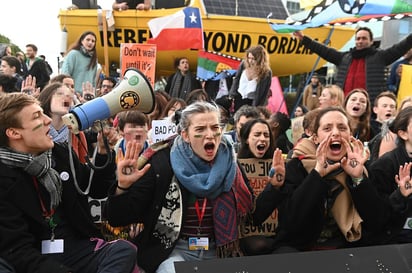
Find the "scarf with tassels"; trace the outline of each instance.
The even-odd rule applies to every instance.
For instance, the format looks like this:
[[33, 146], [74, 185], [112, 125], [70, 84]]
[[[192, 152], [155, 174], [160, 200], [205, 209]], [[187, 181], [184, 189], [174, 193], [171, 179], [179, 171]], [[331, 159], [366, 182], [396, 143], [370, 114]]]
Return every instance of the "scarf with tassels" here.
[[238, 229], [252, 208], [252, 195], [245, 183], [243, 177], [235, 159], [234, 151], [232, 145], [223, 138], [220, 144], [214, 161], [212, 164], [203, 160], [193, 153], [193, 151], [188, 143], [184, 142], [182, 138], [178, 136], [175, 141], [171, 151], [171, 162], [174, 173], [179, 182], [188, 190], [195, 195], [199, 197], [206, 197], [212, 201], [213, 209], [213, 215], [214, 231], [217, 248], [217, 257], [230, 257], [243, 256], [238, 243], [239, 236]]
[[37, 156], [34, 156], [30, 154], [20, 153], [8, 148], [0, 148], [0, 161], [4, 164], [12, 168], [21, 168], [30, 175], [36, 177], [40, 183], [44, 186], [50, 195], [50, 210], [55, 209], [59, 205], [61, 201], [62, 189], [62, 183], [58, 174], [57, 171], [51, 168], [51, 162], [52, 164], [51, 155], [52, 155], [51, 150], [45, 152]]
[[[347, 241], [350, 242], [358, 241], [361, 237], [361, 226], [362, 220], [353, 203], [350, 192], [346, 183], [347, 174], [340, 169], [324, 177], [325, 179], [330, 180], [337, 181], [339, 185], [330, 184], [331, 187], [330, 192], [337, 191], [335, 198], [331, 206], [330, 211], [338, 226]], [[292, 158], [298, 158], [302, 163], [308, 173], [312, 171], [316, 164], [316, 144], [309, 138], [302, 138], [297, 144], [293, 152]]]
[[173, 77], [172, 80], [171, 85], [171, 89], [169, 92], [171, 96], [171, 97], [180, 98], [184, 100], [186, 99], [188, 93], [189, 94], [192, 90], [192, 75], [190, 71], [188, 71], [186, 75], [182, 75], [181, 71], [177, 71]]

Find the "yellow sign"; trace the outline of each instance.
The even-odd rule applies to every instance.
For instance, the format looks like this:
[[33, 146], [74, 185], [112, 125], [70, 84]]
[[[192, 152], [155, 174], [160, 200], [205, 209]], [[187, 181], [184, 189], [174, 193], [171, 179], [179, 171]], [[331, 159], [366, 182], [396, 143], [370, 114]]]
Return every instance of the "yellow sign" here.
[[412, 65], [402, 65], [401, 69], [402, 69], [401, 79], [398, 91], [397, 100], [397, 105], [399, 106], [402, 100], [406, 98], [407, 97], [412, 95]]
[[[203, 0], [191, 0], [190, 6], [199, 7], [201, 11], [204, 37], [205, 50], [213, 51], [240, 58], [244, 57], [246, 49], [254, 45], [260, 44], [265, 47], [269, 54], [271, 67], [274, 76], [282, 76], [308, 72], [312, 70], [318, 56], [305, 48], [289, 34], [279, 34], [272, 30], [266, 19], [247, 17], [222, 15], [206, 13], [204, 9]], [[103, 32], [98, 29], [98, 11], [93, 9], [87, 10], [60, 10], [59, 15], [61, 28], [67, 28], [67, 44], [69, 45], [76, 41], [84, 31], [91, 30], [97, 34], [96, 46], [99, 60], [102, 62], [105, 58], [106, 51], [109, 63], [119, 63], [119, 52], [121, 43], [146, 44], [151, 35], [147, 24], [149, 20], [173, 14], [177, 12], [183, 8], [172, 8], [168, 9], [154, 9], [147, 11], [132, 10], [120, 11], [113, 11], [115, 24], [112, 31]], [[191, 71], [196, 71], [198, 55], [198, 50], [182, 50], [178, 51], [158, 51], [156, 55], [156, 77], [168, 76], [175, 72], [174, 62], [175, 58], [184, 56], [189, 59]], [[354, 29], [346, 27], [319, 27], [305, 30], [305, 34], [323, 43], [331, 33], [329, 46], [340, 49], [353, 37]], [[319, 68], [327, 62], [321, 59], [315, 69]], [[284, 22], [284, 18], [280, 20], [271, 20], [280, 23]], [[105, 46], [107, 50], [103, 50]]]

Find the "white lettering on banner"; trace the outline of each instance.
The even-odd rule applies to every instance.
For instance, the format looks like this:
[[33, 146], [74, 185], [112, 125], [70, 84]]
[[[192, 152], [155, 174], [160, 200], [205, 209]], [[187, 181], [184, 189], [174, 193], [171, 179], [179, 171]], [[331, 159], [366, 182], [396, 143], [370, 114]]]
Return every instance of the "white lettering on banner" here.
[[96, 223], [101, 223], [102, 219], [102, 209], [107, 199], [108, 198], [100, 199], [94, 199], [90, 197], [89, 196], [88, 200], [90, 212], [92, 216], [93, 221]]

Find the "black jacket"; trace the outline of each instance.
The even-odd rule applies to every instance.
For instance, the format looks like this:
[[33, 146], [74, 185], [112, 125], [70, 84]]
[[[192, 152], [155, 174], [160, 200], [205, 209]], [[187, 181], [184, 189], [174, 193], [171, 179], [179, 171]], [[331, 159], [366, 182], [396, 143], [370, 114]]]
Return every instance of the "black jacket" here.
[[[11, 168], [0, 162], [0, 256], [13, 266], [18, 273], [37, 272], [69, 272], [68, 268], [51, 258], [41, 254], [41, 241], [45, 239], [45, 234], [50, 234], [50, 229], [42, 214], [41, 204], [39, 200], [39, 193], [34, 185], [32, 176], [18, 168]], [[73, 176], [69, 164], [67, 145], [55, 143], [52, 159], [53, 163], [52, 167], [59, 173], [61, 177], [67, 177], [62, 181], [63, 187], [62, 201], [59, 206], [65, 217], [64, 221], [71, 227], [73, 233], [86, 240], [92, 237], [102, 237], [92, 220], [88, 204], [87, 197], [78, 193], [73, 182]], [[97, 185], [92, 187], [99, 191], [107, 191], [107, 187], [115, 182], [115, 165], [113, 161], [105, 170], [95, 172], [93, 183]], [[89, 168], [75, 160], [76, 177], [83, 191], [86, 187], [89, 177]], [[98, 155], [96, 159], [96, 166], [102, 166], [107, 156]], [[38, 184], [40, 190], [44, 187]]]
[[[412, 46], [412, 33], [400, 42], [384, 50], [376, 50], [375, 53], [366, 57], [366, 90], [368, 91], [371, 102], [373, 104], [376, 97], [379, 93], [386, 90], [385, 71], [386, 67], [394, 62], [404, 55]], [[336, 80], [336, 84], [343, 88], [352, 59], [351, 51], [341, 52], [331, 47], [326, 46], [306, 36], [303, 37], [302, 44], [309, 49], [324, 59], [336, 65], [338, 69]]]
[[[263, 106], [267, 105], [269, 94], [272, 78], [272, 72], [270, 71], [267, 75], [258, 81], [256, 88], [256, 92], [254, 100], [251, 103], [252, 106]], [[238, 91], [239, 87], [239, 83], [242, 73], [245, 68], [243, 61], [239, 67], [236, 73], [230, 90], [229, 95], [235, 99], [235, 111], [239, 109], [244, 103], [242, 103], [242, 97]]]
[[[275, 189], [269, 184], [262, 193], [257, 198], [256, 202], [257, 210], [263, 212], [262, 207], [266, 207], [266, 213], [278, 206], [279, 212], [279, 225], [276, 237], [277, 245], [287, 245], [302, 250], [307, 250], [314, 246], [325, 224], [325, 203], [328, 192], [328, 187], [324, 179], [314, 170], [308, 173], [299, 158], [293, 158], [286, 164], [286, 178], [285, 183], [280, 190]], [[349, 178], [347, 178], [347, 183], [355, 206], [359, 214], [363, 220], [362, 225], [362, 239], [354, 243], [347, 243], [344, 247], [367, 245], [372, 244], [371, 237], [375, 230], [382, 226], [381, 219], [381, 209], [379, 209], [379, 204], [380, 200], [376, 191], [369, 179], [365, 178], [360, 185], [354, 188]], [[268, 215], [262, 214], [258, 218], [256, 214], [254, 220], [258, 222], [265, 219]]]
[[[168, 257], [173, 249], [173, 247], [165, 249], [157, 238], [152, 235], [154, 229], [158, 218], [161, 212], [162, 206], [172, 178], [173, 174], [170, 162], [170, 148], [165, 148], [155, 153], [149, 162], [152, 166], [149, 170], [138, 182], [133, 184], [132, 188], [126, 193], [115, 196], [114, 194], [116, 187], [110, 188], [108, 199], [106, 203], [106, 210], [109, 223], [113, 226], [125, 226], [131, 223], [144, 223], [144, 230], [132, 241], [138, 246], [137, 259], [139, 266], [149, 273], [155, 272], [160, 263]], [[123, 208], [130, 208], [126, 210]]]
[[[136, 238], [131, 240], [138, 246], [137, 261], [140, 267], [144, 269], [147, 273], [155, 272], [159, 265], [166, 259], [167, 259], [174, 248], [175, 241], [172, 245], [165, 247], [158, 237], [153, 235], [162, 207], [166, 207], [172, 205], [172, 201], [168, 202], [165, 197], [169, 190], [173, 176], [174, 176], [170, 161], [170, 146], [157, 151], [148, 162], [151, 166], [147, 173], [135, 183], [132, 185], [130, 190], [125, 193], [118, 195], [114, 195], [116, 188], [114, 185], [109, 191], [109, 196], [106, 205], [107, 218], [111, 226], [125, 226], [134, 223], [144, 223], [144, 229]], [[188, 199], [190, 194], [188, 190], [181, 185], [182, 220], [185, 217]], [[244, 173], [242, 178], [246, 179]], [[173, 144], [170, 141], [169, 145]]]
[[[380, 235], [380, 239], [382, 243], [401, 243], [398, 237], [399, 233], [403, 231], [403, 227], [407, 218], [412, 216], [412, 199], [402, 195], [395, 181], [395, 175], [397, 175], [399, 171], [399, 166], [412, 161], [404, 147], [402, 146], [384, 154], [370, 165], [370, 170], [374, 184], [382, 198], [381, 203], [385, 205], [385, 209], [382, 211], [381, 218], [385, 221], [385, 225]], [[410, 235], [412, 241], [412, 231], [409, 230]]]
[[45, 61], [39, 58], [37, 58], [34, 62], [31, 67], [28, 71], [28, 74], [33, 76], [36, 77], [36, 87], [40, 87], [42, 89], [49, 83], [50, 77], [49, 72], [48, 74], [47, 66]]

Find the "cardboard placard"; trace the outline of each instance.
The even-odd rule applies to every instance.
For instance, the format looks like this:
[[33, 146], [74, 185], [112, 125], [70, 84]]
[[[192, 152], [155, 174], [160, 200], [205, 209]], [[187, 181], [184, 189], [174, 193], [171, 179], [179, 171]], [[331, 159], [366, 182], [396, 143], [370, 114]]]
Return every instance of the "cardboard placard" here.
[[[248, 178], [250, 184], [254, 191], [254, 195], [257, 196], [262, 192], [268, 182], [268, 175], [269, 171], [272, 166], [272, 159], [264, 159], [251, 158], [247, 159], [239, 159], [239, 161], [245, 171]], [[250, 225], [246, 225], [241, 235], [244, 237], [255, 235], [261, 235], [270, 236], [275, 235], [275, 232], [278, 220], [278, 213], [276, 208], [272, 213], [261, 225], [257, 226]]]

